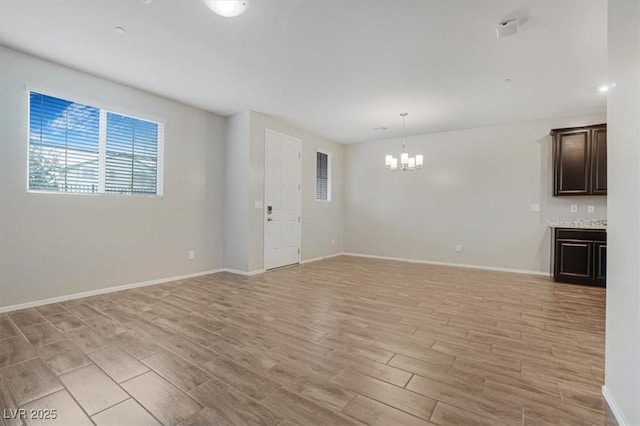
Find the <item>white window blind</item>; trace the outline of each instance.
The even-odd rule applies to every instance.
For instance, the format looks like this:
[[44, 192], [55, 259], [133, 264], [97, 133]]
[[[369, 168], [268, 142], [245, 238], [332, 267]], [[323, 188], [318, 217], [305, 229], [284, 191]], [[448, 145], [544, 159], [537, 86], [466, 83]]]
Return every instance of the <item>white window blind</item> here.
[[163, 128], [162, 124], [102, 110], [98, 108], [30, 91], [29, 191], [126, 194], [135, 195], [161, 195], [161, 157], [163, 137]]
[[327, 153], [317, 152], [316, 165], [316, 200], [330, 201], [331, 197], [330, 192], [331, 192], [330, 177], [330, 157]]
[[92, 193], [98, 191], [99, 127], [99, 109], [40, 94], [31, 92], [30, 97], [29, 181], [29, 190], [63, 192], [81, 192]]
[[133, 194], [146, 194], [153, 195], [157, 193], [158, 135], [158, 124], [113, 113], [107, 113], [106, 140], [106, 173], [105, 192], [110, 193]]

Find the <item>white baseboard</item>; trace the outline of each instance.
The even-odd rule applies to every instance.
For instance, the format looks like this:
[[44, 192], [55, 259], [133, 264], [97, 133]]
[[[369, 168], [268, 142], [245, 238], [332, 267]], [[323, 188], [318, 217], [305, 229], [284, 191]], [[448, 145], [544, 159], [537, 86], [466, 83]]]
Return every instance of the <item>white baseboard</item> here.
[[260, 274], [265, 272], [265, 270], [263, 269], [251, 271], [245, 271], [229, 268], [225, 268], [220, 271], [222, 272], [226, 272], [239, 275], [248, 276], [252, 276]]
[[[171, 277], [105, 288], [34, 301], [21, 304], [6, 306], [0, 306], [0, 313], [7, 312], [49, 304], [103, 294], [134, 288], [148, 286], [222, 272], [226, 272], [246, 276], [254, 276], [265, 272], [264, 269], [249, 271], [244, 271], [228, 268], [218, 269]], [[515, 269], [484, 266], [443, 262], [372, 255], [356, 253], [348, 253], [342, 252], [325, 256], [305, 260], [300, 262], [300, 264], [305, 264], [317, 261], [324, 260], [342, 255], [387, 260], [457, 267], [478, 269], [525, 274], [545, 276], [549, 276], [548, 273]]]
[[76, 299], [103, 294], [135, 288], [148, 286], [186, 279], [206, 275], [222, 272], [225, 269], [216, 269], [183, 275], [170, 277], [147, 281], [99, 289], [55, 297], [19, 304], [7, 306], [0, 306], [0, 313], [7, 312], [29, 308]]
[[631, 424], [627, 421], [615, 399], [607, 386], [602, 386], [602, 394], [608, 405], [610, 409], [614, 415], [619, 426], [631, 426]]
[[[230, 268], [226, 268], [222, 271], [245, 276], [252, 276], [267, 272], [265, 269], [256, 270], [252, 271], [244, 271]], [[299, 263], [300, 265], [322, 260], [324, 260], [345, 254], [341, 252], [342, 253], [337, 253], [329, 255], [310, 259], [302, 260]]]
[[432, 261], [416, 259], [401, 258], [354, 253], [347, 252], [342, 255], [376, 259], [397, 261], [444, 266], [477, 269], [501, 272], [506, 272], [531, 275], [535, 275], [549, 277], [550, 273], [538, 271], [534, 271], [517, 269], [498, 267], [485, 266], [481, 265], [452, 263], [448, 262]]
[[339, 253], [336, 253], [324, 256], [308, 259], [300, 261], [300, 265], [314, 262], [328, 259], [346, 254], [342, 252]]

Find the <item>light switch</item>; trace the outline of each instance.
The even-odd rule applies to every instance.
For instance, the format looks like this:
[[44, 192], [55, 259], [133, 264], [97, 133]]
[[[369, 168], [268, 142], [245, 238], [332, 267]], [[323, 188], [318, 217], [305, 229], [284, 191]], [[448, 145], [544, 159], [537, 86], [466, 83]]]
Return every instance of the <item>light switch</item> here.
[[575, 205], [570, 205], [570, 212], [573, 213], [577, 213], [578, 211], [578, 205], [577, 205], [573, 204]]
[[588, 205], [588, 213], [594, 213], [595, 211], [595, 206], [593, 205]]
[[258, 200], [254, 201], [254, 208], [257, 209], [262, 209], [263, 207], [263, 201], [261, 200]]
[[540, 212], [540, 204], [531, 204], [530, 207], [531, 212]]

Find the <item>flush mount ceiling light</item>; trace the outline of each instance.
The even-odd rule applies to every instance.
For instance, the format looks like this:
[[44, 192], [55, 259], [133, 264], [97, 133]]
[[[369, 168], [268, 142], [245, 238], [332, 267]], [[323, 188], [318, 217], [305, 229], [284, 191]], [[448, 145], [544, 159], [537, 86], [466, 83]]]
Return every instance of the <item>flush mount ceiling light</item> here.
[[403, 120], [403, 130], [402, 151], [400, 157], [400, 165], [398, 165], [398, 158], [388, 155], [385, 156], [385, 165], [387, 169], [394, 171], [412, 171], [423, 168], [423, 155], [420, 154], [410, 158], [405, 149], [405, 118], [409, 114], [405, 112], [400, 114]]
[[208, 8], [217, 14], [226, 17], [235, 17], [240, 15], [246, 10], [247, 4], [247, 0], [204, 0]]
[[115, 28], [114, 26], [114, 32], [119, 35], [124, 35], [126, 33], [126, 29], [120, 26], [116, 26]]

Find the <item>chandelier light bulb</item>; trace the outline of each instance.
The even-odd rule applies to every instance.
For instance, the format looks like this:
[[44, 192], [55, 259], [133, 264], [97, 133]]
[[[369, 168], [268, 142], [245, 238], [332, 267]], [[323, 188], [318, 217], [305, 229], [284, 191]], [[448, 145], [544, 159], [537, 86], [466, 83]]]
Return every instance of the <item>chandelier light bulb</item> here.
[[386, 155], [385, 158], [385, 166], [391, 166], [392, 160], [393, 159], [392, 155]]
[[404, 151], [401, 155], [401, 164], [405, 165], [408, 164], [409, 160], [409, 158], [408, 153], [404, 153]]
[[423, 155], [421, 154], [417, 154], [415, 158], [415, 165], [419, 167], [423, 166]]

